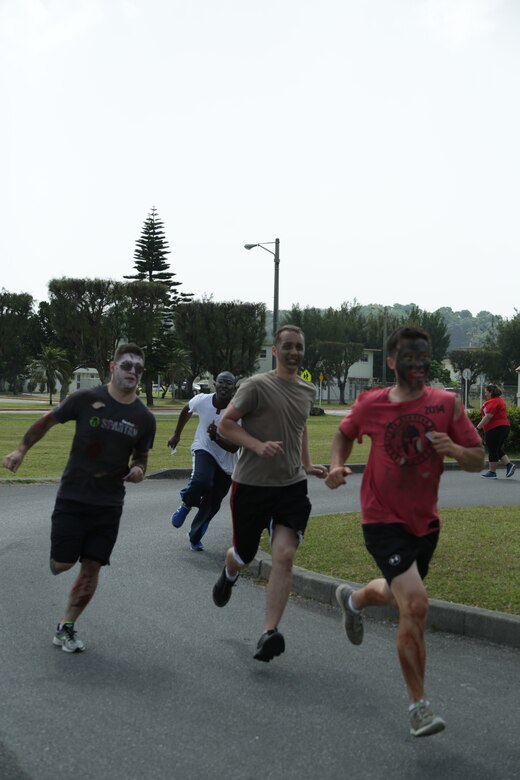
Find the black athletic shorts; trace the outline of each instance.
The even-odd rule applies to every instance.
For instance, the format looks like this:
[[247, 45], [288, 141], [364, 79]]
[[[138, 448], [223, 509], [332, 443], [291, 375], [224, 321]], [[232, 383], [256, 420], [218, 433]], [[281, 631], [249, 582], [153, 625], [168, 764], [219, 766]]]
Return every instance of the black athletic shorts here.
[[439, 530], [423, 536], [411, 535], [401, 523], [369, 523], [362, 526], [366, 548], [372, 556], [389, 585], [394, 578], [408, 570], [415, 560], [421, 578], [424, 580], [428, 572], [430, 562], [436, 547], [439, 536]]
[[274, 525], [281, 525], [293, 530], [301, 543], [310, 514], [311, 506], [307, 493], [307, 479], [295, 484], [277, 487], [269, 486], [252, 486], [232, 482], [231, 502], [233, 526], [233, 544], [236, 558], [239, 562], [247, 564], [252, 561], [258, 549], [261, 535], [264, 529], [269, 529], [271, 534]]
[[61, 563], [74, 563], [78, 560], [87, 559], [97, 561], [103, 565], [109, 564], [109, 559], [117, 538], [123, 506], [99, 506], [58, 498], [52, 515], [51, 542], [51, 559]]

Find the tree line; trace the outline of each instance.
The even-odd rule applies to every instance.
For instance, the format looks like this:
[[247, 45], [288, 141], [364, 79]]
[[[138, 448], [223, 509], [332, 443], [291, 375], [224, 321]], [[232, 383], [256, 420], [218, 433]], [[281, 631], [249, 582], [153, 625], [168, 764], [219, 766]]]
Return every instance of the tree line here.
[[[180, 291], [181, 282], [175, 280], [166, 259], [170, 251], [165, 237], [163, 224], [154, 207], [145, 221], [134, 251], [134, 273], [124, 277], [125, 281], [67, 278], [53, 279], [48, 283], [49, 299], [37, 306], [31, 295], [0, 290], [0, 389], [19, 393], [27, 379], [35, 386], [45, 384], [53, 394], [57, 380], [67, 387], [74, 370], [81, 367], [96, 369], [102, 382], [107, 380], [109, 359], [120, 340], [133, 341], [143, 347], [146, 355], [146, 370], [143, 383], [148, 405], [153, 405], [152, 385], [159, 376], [165, 393], [169, 385], [185, 383], [185, 395], [190, 396], [194, 379], [207, 372], [214, 377], [225, 368], [240, 378], [255, 372], [260, 349], [271, 340], [266, 309], [263, 303], [216, 302], [209, 298], [194, 300], [193, 294]], [[299, 325], [306, 334], [306, 367], [315, 378], [321, 373], [337, 384], [343, 403], [349, 368], [362, 356], [365, 349], [375, 350], [374, 375], [379, 382], [392, 381], [391, 372], [385, 368], [385, 336], [404, 322], [424, 327], [432, 337], [432, 377], [448, 385], [449, 375], [442, 366], [442, 360], [448, 356], [456, 369], [470, 368], [473, 378], [484, 373], [487, 378], [511, 384], [516, 380], [515, 368], [520, 362], [520, 313], [510, 320], [495, 319], [480, 346], [450, 350], [450, 335], [447, 320], [450, 309], [427, 312], [412, 304], [405, 307], [362, 306], [355, 302], [324, 310], [296, 305], [281, 317], [281, 322]]]

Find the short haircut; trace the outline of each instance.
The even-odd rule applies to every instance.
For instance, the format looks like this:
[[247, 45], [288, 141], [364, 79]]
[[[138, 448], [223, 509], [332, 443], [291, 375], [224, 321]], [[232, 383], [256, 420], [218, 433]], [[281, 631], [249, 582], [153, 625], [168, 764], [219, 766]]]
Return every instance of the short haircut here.
[[113, 360], [116, 362], [121, 359], [124, 354], [131, 354], [135, 355], [139, 357], [144, 361], [145, 357], [143, 349], [134, 343], [128, 343], [126, 344], [120, 344], [117, 348], [114, 354]]
[[289, 324], [283, 325], [278, 328], [274, 334], [273, 342], [276, 347], [280, 340], [281, 332], [287, 331], [296, 333], [301, 336], [304, 341], [305, 339], [303, 330], [297, 326]]
[[490, 383], [485, 386], [485, 389], [490, 393], [492, 397], [498, 397], [502, 395], [502, 391], [496, 384]]
[[422, 328], [418, 326], [401, 326], [392, 332], [388, 338], [386, 346], [388, 356], [394, 356], [401, 341], [411, 339], [409, 340], [424, 339], [427, 343], [429, 348], [431, 349], [431, 340], [429, 334]]

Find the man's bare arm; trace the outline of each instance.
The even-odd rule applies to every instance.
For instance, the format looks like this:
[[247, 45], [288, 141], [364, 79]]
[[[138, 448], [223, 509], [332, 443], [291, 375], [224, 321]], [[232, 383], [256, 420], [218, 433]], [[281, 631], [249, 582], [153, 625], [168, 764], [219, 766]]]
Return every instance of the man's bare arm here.
[[311, 462], [308, 438], [307, 426], [305, 425], [302, 438], [302, 464], [306, 473], [317, 477], [323, 480], [327, 475], [327, 469], [322, 465], [316, 465]]
[[217, 425], [213, 422], [208, 426], [207, 431], [209, 437], [211, 441], [215, 442], [218, 446], [224, 450], [233, 454], [239, 450], [239, 446], [225, 439], [218, 431]]
[[186, 424], [192, 415], [188, 404], [183, 407], [180, 413], [176, 428], [173, 434], [169, 439], [167, 445], [172, 448], [175, 449], [180, 440], [182, 432]]
[[124, 481], [135, 483], [141, 482], [144, 478], [146, 472], [148, 461], [148, 453], [134, 453], [131, 460], [129, 468], [129, 473], [124, 477]]
[[353, 440], [348, 438], [338, 428], [332, 441], [331, 456], [331, 461], [328, 475], [324, 483], [330, 488], [334, 489], [346, 483], [346, 477], [352, 473], [351, 469], [344, 464], [350, 455], [353, 447]]
[[244, 447], [250, 450], [260, 457], [273, 457], [284, 453], [282, 441], [262, 441], [254, 437], [245, 431], [243, 427], [238, 425], [238, 421], [242, 416], [240, 412], [230, 402], [218, 426], [219, 431], [225, 439], [240, 447]]
[[28, 429], [18, 447], [12, 452], [5, 456], [2, 462], [3, 466], [14, 473], [18, 470], [28, 450], [41, 439], [43, 438], [50, 428], [57, 424], [58, 421], [52, 411], [40, 418]]

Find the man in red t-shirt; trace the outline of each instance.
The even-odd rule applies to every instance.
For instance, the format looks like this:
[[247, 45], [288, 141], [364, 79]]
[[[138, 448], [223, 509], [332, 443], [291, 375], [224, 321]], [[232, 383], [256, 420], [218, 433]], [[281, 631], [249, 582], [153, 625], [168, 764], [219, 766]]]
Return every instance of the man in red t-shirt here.
[[432, 355], [429, 335], [420, 327], [402, 327], [393, 332], [387, 342], [387, 364], [396, 374], [396, 383], [393, 387], [368, 391], [359, 397], [350, 413], [344, 418], [333, 440], [330, 469], [326, 483], [332, 490], [343, 484], [352, 471], [345, 465], [355, 441], [367, 435], [373, 440], [361, 487], [361, 505], [365, 543], [384, 576], [355, 591], [347, 583], [338, 587], [336, 597], [342, 610], [347, 635], [352, 644], [360, 645], [363, 638], [362, 610], [369, 605], [392, 605], [399, 609], [397, 650], [409, 697], [411, 735], [426, 736], [445, 729], [444, 721], [434, 714], [424, 690], [425, 664], [425, 645], [424, 634], [428, 608], [428, 597], [423, 583], [438, 540], [440, 525], [437, 504], [438, 488], [445, 456], [454, 458], [465, 471], [478, 472], [482, 467], [484, 453], [479, 437], [456, 396], [451, 393], [425, 386]]

